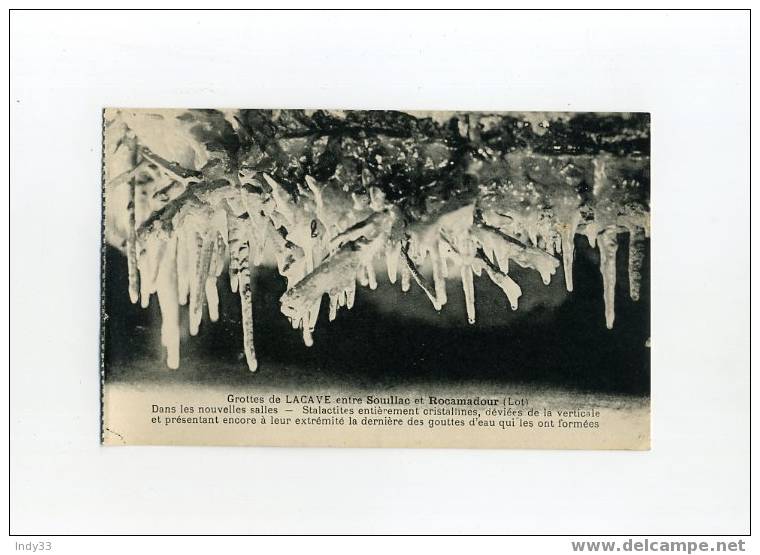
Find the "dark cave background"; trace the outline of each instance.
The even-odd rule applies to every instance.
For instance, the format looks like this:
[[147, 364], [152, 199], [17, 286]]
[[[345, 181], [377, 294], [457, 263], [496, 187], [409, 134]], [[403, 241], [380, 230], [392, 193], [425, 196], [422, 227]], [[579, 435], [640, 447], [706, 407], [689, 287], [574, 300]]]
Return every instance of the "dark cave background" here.
[[324, 297], [312, 347], [304, 346], [300, 330], [294, 330], [280, 312], [278, 299], [285, 289], [285, 281], [272, 267], [259, 267], [253, 270], [254, 337], [259, 367], [255, 373], [248, 372], [243, 355], [239, 295], [231, 292], [226, 272], [218, 280], [220, 320], [212, 324], [205, 313], [198, 336], [187, 336], [187, 307], [181, 307], [183, 322], [180, 369], [173, 371], [165, 367], [165, 353], [160, 343], [160, 312], [155, 294], [146, 310], [130, 303], [127, 290], [127, 260], [119, 251], [107, 245], [105, 256], [104, 302], [107, 315], [103, 328], [106, 382], [255, 386], [283, 389], [350, 388], [379, 391], [388, 388], [438, 386], [450, 387], [515, 386], [578, 392], [648, 396], [650, 389], [650, 350], [644, 345], [650, 334], [649, 239], [646, 248], [639, 302], [629, 298], [627, 269], [628, 235], [620, 234], [617, 258], [616, 317], [613, 330], [606, 329], [598, 249], [592, 249], [585, 237], [575, 236], [574, 292], [566, 292], [561, 264], [548, 287], [543, 285], [537, 273], [510, 264], [510, 274], [524, 291], [517, 311], [511, 311], [504, 295], [487, 277], [475, 278], [477, 321], [473, 326], [466, 321], [461, 281], [447, 279], [448, 304], [438, 314], [414, 282], [408, 293], [402, 293], [398, 282], [393, 286], [378, 266], [378, 288], [374, 291], [357, 285], [356, 302], [352, 310], [339, 309], [336, 321], [328, 322], [328, 301]]

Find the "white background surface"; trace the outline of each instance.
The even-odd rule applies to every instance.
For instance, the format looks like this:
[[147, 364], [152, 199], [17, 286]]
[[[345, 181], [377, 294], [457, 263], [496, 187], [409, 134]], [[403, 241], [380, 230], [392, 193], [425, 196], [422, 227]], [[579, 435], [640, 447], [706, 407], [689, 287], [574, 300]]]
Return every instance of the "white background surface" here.
[[[351, 13], [13, 13], [11, 17], [11, 269], [11, 532], [27, 534], [82, 533], [463, 533], [741, 534], [749, 531], [749, 13], [717, 13]], [[643, 111], [652, 112], [652, 404], [653, 450], [649, 452], [220, 448], [104, 448], [99, 445], [100, 110], [103, 106]]]

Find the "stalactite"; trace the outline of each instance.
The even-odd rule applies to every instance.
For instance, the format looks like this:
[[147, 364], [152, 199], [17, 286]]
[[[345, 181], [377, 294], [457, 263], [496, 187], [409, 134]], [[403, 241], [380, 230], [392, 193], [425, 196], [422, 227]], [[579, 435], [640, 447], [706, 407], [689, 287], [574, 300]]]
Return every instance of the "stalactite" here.
[[603, 280], [606, 327], [612, 329], [615, 317], [615, 309], [616, 265], [616, 256], [618, 247], [617, 232], [609, 229], [598, 235], [597, 241], [600, 253], [600, 270]]
[[560, 233], [561, 241], [560, 246], [562, 254], [563, 264], [563, 269], [567, 291], [572, 292], [574, 287], [573, 280], [573, 276], [574, 242], [580, 218], [580, 214], [576, 213], [571, 217], [569, 222], [562, 223]]
[[156, 292], [156, 285], [159, 268], [166, 244], [164, 239], [151, 235], [142, 242], [144, 246], [138, 258], [138, 265], [140, 288], [140, 300], [142, 308], [147, 308], [151, 295]]
[[441, 307], [447, 303], [447, 297], [445, 280], [443, 267], [445, 263], [441, 259], [439, 248], [437, 242], [430, 251], [431, 262], [432, 264], [433, 278], [435, 293], [438, 305]]
[[190, 332], [192, 336], [197, 334], [201, 323], [206, 296], [206, 286], [209, 274], [209, 270], [214, 242], [211, 232], [207, 230], [201, 234], [198, 234], [196, 239], [198, 248], [197, 253], [195, 272], [195, 278], [192, 283], [191, 290], [190, 315]]
[[395, 242], [394, 244], [386, 247], [385, 252], [385, 256], [388, 278], [391, 284], [395, 284], [397, 279], [398, 266], [401, 247], [401, 242]]
[[204, 286], [205, 292], [205, 296], [207, 304], [209, 317], [210, 321], [215, 322], [218, 320], [219, 316], [218, 308], [219, 300], [215, 277], [208, 277]]
[[[480, 118], [469, 124], [429, 127], [405, 120], [397, 129], [386, 130], [376, 121], [340, 125], [293, 130], [285, 124], [264, 148], [256, 144], [245, 118], [229, 112], [220, 121], [232, 122], [240, 144], [230, 152], [219, 148], [233, 140], [228, 136], [207, 147], [194, 138], [182, 137], [196, 152], [182, 160], [203, 160], [203, 166], [186, 167], [172, 159], [173, 152], [157, 152], [168, 141], [153, 141], [150, 148], [140, 144], [140, 136], [128, 135], [135, 153], [129, 167], [110, 173], [116, 176], [105, 186], [127, 192], [120, 246], [127, 256], [129, 299], [147, 306], [151, 295], [157, 292], [162, 320], [161, 334], [169, 368], [179, 367], [180, 306], [189, 304], [189, 332], [197, 335], [206, 305], [211, 323], [220, 318], [217, 279], [227, 269], [231, 289], [240, 296], [245, 357], [252, 372], [257, 366], [253, 340], [252, 266], [275, 263], [287, 286], [280, 300], [282, 312], [310, 347], [324, 294], [328, 296], [330, 322], [342, 307], [350, 310], [355, 303], [357, 282], [373, 291], [378, 287], [375, 262], [385, 265], [388, 281], [407, 293], [415, 282], [438, 312], [448, 303], [446, 281], [461, 280], [468, 323], [476, 322], [475, 278], [488, 277], [503, 293], [514, 311], [523, 292], [509, 271], [514, 264], [536, 272], [547, 285], [562, 263], [566, 290], [574, 290], [573, 268], [576, 235], [583, 235], [599, 250], [606, 324], [611, 329], [615, 319], [615, 291], [618, 233], [629, 232], [628, 275], [630, 297], [640, 299], [643, 261], [649, 231], [648, 192], [648, 157], [637, 153], [629, 157], [600, 150], [595, 135], [582, 152], [545, 143], [551, 130], [538, 136], [504, 116]], [[394, 167], [417, 168], [410, 160], [419, 160], [419, 166], [435, 175], [416, 177], [412, 188], [406, 178], [384, 173]], [[602, 128], [598, 132], [611, 141], [648, 139], [648, 127], [614, 135]], [[331, 150], [323, 165], [316, 162], [331, 139], [346, 132], [341, 159]], [[530, 134], [521, 138], [531, 149], [491, 140], [489, 136], [509, 137], [516, 133]], [[473, 148], [454, 153], [463, 140]], [[208, 117], [205, 113], [190, 112], [189, 119]], [[107, 228], [107, 237], [118, 237], [118, 230]], [[301, 142], [314, 151], [299, 152]]]
[[240, 244], [240, 227], [235, 217], [227, 214], [228, 226], [229, 263], [229, 273], [230, 285], [232, 292], [237, 292], [238, 288], [238, 275], [240, 263], [239, 264], [238, 255]]
[[[411, 276], [427, 296], [436, 310], [441, 310], [442, 307], [435, 293], [431, 290], [424, 277], [417, 268], [409, 254], [409, 244], [405, 243], [402, 247], [401, 252], [409, 276]], [[402, 289], [405, 285], [405, 291], [409, 289], [409, 283], [406, 272], [402, 276]]]
[[482, 265], [490, 279], [498, 286], [500, 287], [507, 297], [510, 303], [512, 310], [518, 309], [518, 300], [522, 293], [521, 289], [518, 284], [511, 279], [508, 275], [500, 270], [487, 256], [483, 255], [482, 253], [478, 253], [476, 262]]
[[178, 289], [177, 241], [179, 237], [175, 236], [167, 241], [166, 250], [160, 264], [157, 279], [157, 293], [162, 320], [161, 331], [161, 341], [167, 352], [167, 366], [171, 369], [178, 369], [180, 360], [180, 323]]
[[411, 285], [411, 272], [409, 267], [405, 263], [401, 269], [401, 286], [402, 292], [409, 292]]
[[644, 240], [642, 231], [636, 227], [631, 227], [629, 234], [628, 263], [629, 291], [631, 299], [635, 301], [639, 301], [641, 280], [642, 279], [641, 272], [644, 256]]
[[128, 201], [127, 205], [128, 217], [127, 248], [128, 272], [129, 295], [132, 303], [137, 303], [139, 298], [138, 268], [137, 259], [136, 230], [135, 201], [135, 178], [133, 177], [129, 180], [128, 193]]
[[461, 265], [461, 272], [462, 284], [464, 292], [468, 322], [471, 324], [475, 324], [475, 297], [474, 288], [472, 267], [468, 265]]
[[247, 241], [241, 244], [238, 251], [239, 271], [239, 280], [238, 287], [241, 304], [244, 352], [248, 367], [251, 372], [256, 371], [258, 364], [255, 353], [253, 333], [253, 305], [251, 279], [248, 254], [249, 250]]
[[188, 243], [188, 234], [184, 228], [175, 233], [176, 241], [176, 258], [178, 289], [178, 303], [183, 306], [187, 304], [189, 295], [190, 285], [190, 257], [188, 251], [189, 246]]

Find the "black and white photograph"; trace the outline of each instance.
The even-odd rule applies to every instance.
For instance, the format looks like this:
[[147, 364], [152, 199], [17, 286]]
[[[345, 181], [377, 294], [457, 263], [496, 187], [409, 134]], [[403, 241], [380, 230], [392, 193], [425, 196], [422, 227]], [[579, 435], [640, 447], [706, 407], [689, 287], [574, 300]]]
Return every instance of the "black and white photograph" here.
[[301, 428], [306, 444], [364, 443], [454, 446], [648, 448], [649, 346], [649, 115], [640, 113], [514, 113], [219, 109], [157, 110], [124, 109], [104, 110], [104, 218], [103, 311], [104, 443], [205, 442], [204, 438], [243, 443], [300, 441], [278, 431]]

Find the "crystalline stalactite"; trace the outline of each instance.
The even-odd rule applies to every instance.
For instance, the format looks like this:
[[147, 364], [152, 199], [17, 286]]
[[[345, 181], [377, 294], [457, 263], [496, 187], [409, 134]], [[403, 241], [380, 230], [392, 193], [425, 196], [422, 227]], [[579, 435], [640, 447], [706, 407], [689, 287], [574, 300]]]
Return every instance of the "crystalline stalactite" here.
[[628, 266], [629, 286], [630, 298], [635, 301], [639, 301], [641, 280], [642, 279], [641, 272], [644, 256], [644, 240], [643, 233], [638, 227], [631, 227], [629, 234]]
[[573, 178], [569, 173], [569, 168], [580, 171], [571, 164], [567, 164], [560, 172], [565, 182], [573, 187], [568, 190], [562, 189], [562, 193], [556, 195], [554, 209], [556, 220], [552, 230], [555, 234], [555, 243], [554, 252], [561, 253], [566, 287], [568, 292], [572, 292], [574, 287], [573, 278], [573, 266], [575, 247], [575, 239], [582, 216], [580, 210], [582, 197], [575, 192], [575, 186], [579, 184], [577, 176]]
[[605, 312], [605, 317], [607, 328], [612, 329], [615, 317], [615, 305], [616, 267], [616, 256], [618, 247], [617, 232], [609, 229], [598, 235], [597, 242], [600, 253], [600, 270], [603, 280]]
[[190, 332], [192, 336], [197, 334], [201, 323], [203, 312], [204, 304], [206, 300], [206, 286], [209, 276], [209, 270], [211, 262], [215, 235], [212, 231], [209, 230], [197, 235], [197, 243], [200, 247], [197, 251], [195, 278], [191, 287], [190, 318]]
[[249, 249], [247, 241], [241, 243], [238, 253], [239, 269], [239, 281], [238, 286], [241, 304], [244, 352], [248, 367], [251, 372], [255, 371], [258, 365], [255, 353], [253, 335], [253, 310], [251, 278], [249, 264]]
[[329, 300], [329, 321], [334, 321], [337, 315], [337, 311], [339, 304], [339, 299], [338, 295], [330, 295]]
[[128, 226], [127, 248], [128, 270], [129, 294], [132, 303], [137, 303], [139, 298], [138, 268], [137, 259], [136, 230], [135, 201], [135, 178], [133, 177], [129, 182], [128, 190], [129, 192], [127, 208], [128, 212]]
[[361, 286], [366, 287], [369, 285], [369, 280], [367, 275], [367, 271], [365, 267], [362, 266], [358, 268], [357, 279], [358, 281]]
[[478, 224], [474, 229], [474, 233], [479, 242], [490, 249], [494, 254], [499, 266], [504, 273], [508, 273], [508, 260], [513, 260], [522, 267], [537, 270], [545, 284], [549, 283], [559, 264], [558, 260], [541, 249], [527, 245], [486, 224]]
[[581, 216], [579, 215], [568, 222], [562, 224], [562, 231], [560, 232], [561, 242], [561, 249], [563, 261], [563, 268], [567, 292], [572, 292], [574, 287], [573, 280], [574, 243], [578, 225]]
[[209, 318], [212, 322], [216, 322], [219, 317], [218, 305], [219, 303], [218, 292], [216, 286], [216, 279], [210, 277], [206, 280], [205, 289], [205, 295], [208, 308]]
[[404, 264], [401, 269], [401, 288], [402, 292], [409, 292], [411, 285], [411, 273], [410, 269], [408, 265]]
[[356, 281], [350, 283], [348, 287], [345, 291], [345, 296], [346, 302], [345, 304], [346, 308], [350, 310], [354, 306], [356, 289]]
[[315, 269], [287, 290], [281, 299], [282, 311], [291, 321], [302, 322], [309, 322], [314, 318], [310, 313], [325, 293], [331, 296], [345, 295], [348, 308], [352, 306], [355, 293], [355, 282], [360, 272], [366, 272], [367, 267], [383, 245], [385, 239], [384, 228], [389, 226], [394, 217], [392, 213], [385, 213], [363, 227], [365, 236], [352, 240], [353, 234], [344, 234], [342, 238], [336, 238], [332, 245], [340, 245], [334, 253], [329, 256]]
[[470, 324], [475, 324], [475, 297], [474, 288], [472, 267], [468, 265], [462, 265], [461, 269], [462, 285], [464, 290], [467, 316]]
[[140, 303], [142, 308], [147, 308], [149, 304], [151, 295], [156, 292], [156, 285], [159, 267], [165, 246], [164, 240], [152, 234], [145, 237], [136, 239], [136, 250], [140, 250], [137, 259], [137, 267], [139, 278], [139, 293]]
[[442, 306], [438, 298], [416, 266], [409, 253], [409, 244], [408, 242], [403, 245], [401, 250], [402, 256], [407, 272], [402, 273], [402, 289], [405, 291], [409, 289], [409, 278], [406, 276], [411, 276], [427, 296], [436, 310], [441, 310]]
[[228, 233], [229, 255], [229, 271], [230, 287], [233, 292], [237, 292], [238, 288], [238, 274], [240, 264], [238, 260], [238, 255], [240, 244], [240, 225], [234, 216], [228, 214]]
[[386, 246], [385, 253], [385, 258], [388, 278], [391, 284], [395, 284], [397, 279], [398, 267], [400, 256], [401, 246], [401, 242], [396, 242], [391, 245]]
[[504, 273], [489, 260], [483, 256], [480, 261], [488, 276], [496, 285], [500, 287], [507, 297], [510, 303], [512, 310], [518, 309], [518, 300], [522, 293], [521, 289], [517, 283], [512, 280], [509, 276]]
[[446, 286], [443, 267], [445, 263], [441, 259], [440, 252], [437, 242], [430, 252], [433, 274], [433, 278], [436, 298], [439, 306], [444, 306], [447, 302]]
[[227, 231], [227, 213], [219, 209], [214, 215], [211, 220], [211, 225], [204, 239], [204, 249], [208, 249], [209, 262], [205, 277], [204, 291], [204, 295], [208, 309], [209, 318], [212, 322], [216, 322], [219, 317], [218, 307], [219, 301], [217, 286], [217, 277], [223, 272], [224, 266], [224, 257], [226, 250], [223, 238]]
[[209, 319], [213, 322], [217, 322], [219, 315], [218, 308], [219, 300], [216, 281], [217, 273], [217, 268], [219, 264], [218, 257], [219, 242], [218, 241], [218, 232], [211, 232], [210, 242], [211, 244], [210, 248], [211, 252], [208, 273], [206, 277], [204, 288], [204, 293], [208, 309]]
[[[447, 303], [446, 279], [462, 281], [468, 322], [476, 322], [474, 277], [486, 276], [502, 290], [511, 309], [516, 309], [523, 290], [509, 274], [512, 264], [537, 272], [546, 285], [562, 263], [567, 291], [573, 291], [574, 236], [582, 234], [599, 250], [607, 328], [614, 323], [617, 234], [629, 232], [628, 276], [631, 299], [639, 299], [643, 258], [649, 233], [647, 156], [611, 154], [598, 145], [641, 144], [648, 139], [648, 126], [634, 127], [624, 119], [587, 133], [588, 119], [552, 143], [553, 126], [535, 128], [532, 115], [521, 122], [506, 114], [435, 117], [429, 124], [404, 114], [233, 110], [222, 113], [211, 111], [177, 111], [177, 117], [142, 118], [137, 110], [107, 122], [107, 239], [127, 254], [130, 300], [146, 305], [152, 293], [157, 292], [162, 318], [162, 344], [167, 348], [167, 365], [175, 369], [179, 363], [179, 306], [189, 304], [190, 334], [197, 334], [206, 305], [211, 322], [220, 318], [216, 278], [228, 270], [231, 290], [239, 294], [243, 318], [243, 348], [250, 370], [255, 370], [251, 268], [273, 260], [287, 287], [280, 300], [282, 312], [311, 346], [323, 295], [328, 296], [330, 322], [355, 303], [357, 282], [371, 290], [378, 286], [375, 262], [382, 259], [390, 283], [400, 282], [401, 291], [409, 291], [414, 281], [438, 311]], [[587, 142], [568, 146], [566, 136], [587, 136]], [[170, 135], [141, 137], [159, 128]], [[573, 118], [562, 116], [560, 128]]]
[[178, 301], [180, 305], [186, 305], [188, 301], [190, 285], [189, 283], [190, 273], [190, 256], [188, 250], [191, 246], [188, 242], [190, 239], [189, 235], [183, 227], [174, 234], [176, 238], [176, 260], [178, 288]]
[[449, 272], [448, 268], [447, 259], [449, 253], [449, 249], [447, 244], [444, 240], [439, 240], [437, 245], [438, 249], [438, 257], [440, 261], [440, 266], [441, 276], [444, 280], [449, 277]]
[[222, 232], [218, 231], [215, 247], [214, 256], [215, 261], [214, 266], [215, 267], [214, 276], [217, 277], [221, 276], [224, 270], [227, 251], [224, 237]]
[[[240, 188], [240, 195], [243, 209], [248, 216], [246, 228], [249, 238], [250, 257], [254, 267], [262, 264], [269, 234], [273, 231], [269, 220], [265, 213], [269, 208], [270, 202], [267, 202], [246, 183]], [[258, 181], [255, 175], [248, 175], [248, 180], [260, 186]]]
[[460, 257], [460, 271], [465, 300], [465, 304], [468, 322], [474, 325], [476, 317], [474, 281], [473, 277], [474, 269], [475, 246], [472, 240], [467, 237], [456, 242], [456, 251]]
[[176, 234], [169, 240], [159, 266], [157, 280], [157, 294], [162, 318], [161, 333], [161, 343], [167, 350], [167, 366], [171, 369], [178, 369], [180, 359], [180, 325], [178, 285], [177, 246], [177, 238]]

